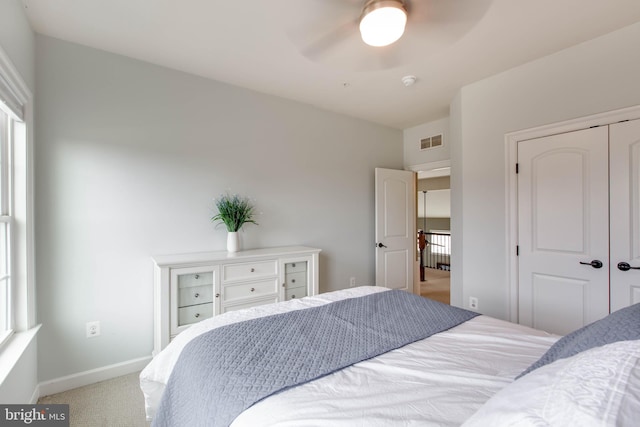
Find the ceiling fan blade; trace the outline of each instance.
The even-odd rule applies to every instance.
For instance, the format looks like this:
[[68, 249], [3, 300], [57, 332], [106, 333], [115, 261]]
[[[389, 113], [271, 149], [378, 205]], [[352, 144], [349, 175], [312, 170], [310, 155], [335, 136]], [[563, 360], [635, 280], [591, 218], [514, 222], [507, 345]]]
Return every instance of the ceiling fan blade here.
[[302, 55], [316, 62], [322, 59], [322, 55], [336, 46], [342, 43], [357, 31], [357, 27], [355, 22], [347, 22], [322, 34], [318, 34], [314, 39], [304, 43], [299, 49]]
[[432, 44], [436, 43], [443, 47], [456, 41], [462, 37], [476, 25], [482, 18], [493, 1], [491, 0], [406, 0], [406, 6], [408, 13], [408, 18], [405, 36], [411, 39], [418, 39], [423, 42]]
[[282, 9], [286, 10], [283, 17], [286, 34], [302, 55], [314, 61], [318, 60], [326, 51], [330, 51], [333, 47], [352, 37], [357, 31], [357, 20], [360, 8], [360, 1], [350, 0], [288, 0], [282, 0]]

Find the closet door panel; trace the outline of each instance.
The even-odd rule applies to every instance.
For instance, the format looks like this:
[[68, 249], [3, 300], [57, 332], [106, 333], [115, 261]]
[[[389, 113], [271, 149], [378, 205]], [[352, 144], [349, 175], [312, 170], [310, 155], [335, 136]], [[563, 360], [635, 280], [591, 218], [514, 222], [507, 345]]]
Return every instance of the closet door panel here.
[[[518, 177], [519, 247], [519, 323], [561, 334], [566, 334], [581, 326], [606, 316], [609, 311], [609, 291], [608, 254], [609, 250], [608, 165], [608, 127], [600, 127], [518, 142], [518, 162], [520, 171]], [[596, 260], [602, 263], [596, 269], [589, 263]]]
[[640, 119], [615, 124], [610, 126], [610, 205], [611, 227], [610, 244], [611, 266], [611, 312], [632, 304], [640, 302]]

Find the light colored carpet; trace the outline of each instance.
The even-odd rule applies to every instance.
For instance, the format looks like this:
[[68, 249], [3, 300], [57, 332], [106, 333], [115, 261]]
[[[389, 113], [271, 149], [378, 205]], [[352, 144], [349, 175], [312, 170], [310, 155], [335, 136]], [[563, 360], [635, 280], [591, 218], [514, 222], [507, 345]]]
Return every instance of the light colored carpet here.
[[425, 281], [421, 282], [420, 292], [421, 296], [429, 298], [446, 304], [450, 304], [450, 272], [448, 271], [427, 268], [425, 271]]
[[38, 400], [38, 404], [69, 404], [70, 417], [70, 427], [146, 427], [150, 425], [146, 420], [144, 410], [144, 398], [139, 386], [139, 372], [60, 393], [42, 397]]

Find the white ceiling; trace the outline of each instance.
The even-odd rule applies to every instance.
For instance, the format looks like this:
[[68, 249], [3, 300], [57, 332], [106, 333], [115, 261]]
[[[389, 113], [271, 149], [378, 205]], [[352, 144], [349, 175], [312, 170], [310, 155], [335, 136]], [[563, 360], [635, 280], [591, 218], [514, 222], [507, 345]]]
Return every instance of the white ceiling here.
[[[390, 67], [381, 69], [375, 62], [382, 53], [362, 45], [352, 27], [359, 14], [362, 0], [22, 0], [33, 29], [38, 33], [130, 57], [235, 85], [317, 106], [329, 110], [402, 129], [447, 116], [450, 101], [461, 86], [640, 21], [640, 0], [413, 0], [409, 5], [414, 9], [447, 10], [446, 19], [419, 24], [410, 19], [405, 37], [386, 51], [396, 56]], [[416, 75], [417, 83], [406, 88], [400, 80], [406, 75]], [[322, 44], [312, 44], [308, 41], [319, 34], [331, 34], [334, 38], [321, 38]], [[361, 65], [362, 58], [373, 62]]]

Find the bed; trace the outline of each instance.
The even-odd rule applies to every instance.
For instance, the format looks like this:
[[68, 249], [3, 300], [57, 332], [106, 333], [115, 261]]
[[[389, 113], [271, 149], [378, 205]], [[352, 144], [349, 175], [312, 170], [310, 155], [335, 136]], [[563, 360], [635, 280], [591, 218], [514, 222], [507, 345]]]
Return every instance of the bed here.
[[[250, 404], [227, 422], [220, 423], [234, 427], [277, 426], [442, 426], [556, 425], [587, 425], [596, 419], [600, 425], [636, 425], [640, 406], [640, 324], [640, 306], [625, 315], [622, 325], [618, 318], [595, 332], [601, 336], [593, 338], [593, 329], [563, 338], [541, 331], [482, 315], [471, 314], [457, 325], [397, 347], [378, 355], [338, 369], [331, 368], [320, 376], [293, 386], [288, 385]], [[196, 342], [213, 333], [255, 322], [262, 324], [269, 319], [292, 313], [300, 315], [367, 298], [381, 298], [385, 292], [399, 292], [376, 287], [359, 287], [223, 314], [195, 324], [177, 336], [140, 374], [140, 383], [144, 396], [147, 416], [157, 426], [186, 424], [167, 419], [169, 389], [186, 370], [196, 377], [207, 378], [200, 367], [183, 367]], [[190, 416], [200, 408], [209, 406], [209, 400], [195, 402], [207, 393], [200, 391], [210, 381], [206, 379], [185, 393], [173, 393], [173, 408], [191, 405], [186, 411]], [[189, 425], [215, 425], [212, 419], [196, 418], [189, 419]], [[625, 329], [615, 337], [608, 331]], [[574, 390], [581, 390], [578, 397], [574, 397]], [[466, 310], [457, 309], [464, 318]]]

